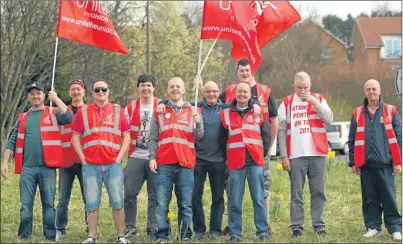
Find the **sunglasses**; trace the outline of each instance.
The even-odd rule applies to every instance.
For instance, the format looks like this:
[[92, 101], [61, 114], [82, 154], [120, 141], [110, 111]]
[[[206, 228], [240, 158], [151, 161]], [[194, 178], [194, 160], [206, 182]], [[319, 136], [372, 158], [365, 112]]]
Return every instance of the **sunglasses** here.
[[101, 90], [104, 94], [105, 93], [108, 91], [108, 88], [104, 87], [96, 87], [95, 89], [94, 87], [94, 92], [97, 93], [99, 93]]

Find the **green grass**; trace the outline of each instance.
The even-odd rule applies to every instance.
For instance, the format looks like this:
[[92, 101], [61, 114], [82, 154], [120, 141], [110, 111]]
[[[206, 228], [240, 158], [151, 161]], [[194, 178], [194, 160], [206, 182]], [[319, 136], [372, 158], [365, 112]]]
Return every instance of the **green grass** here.
[[[277, 161], [273, 161], [271, 169], [272, 173], [271, 199], [271, 224], [273, 232], [273, 236], [269, 242], [276, 243], [287, 243], [291, 242], [300, 243], [344, 243], [348, 242], [367, 243], [392, 242], [384, 226], [381, 236], [371, 239], [365, 239], [361, 237], [365, 231], [361, 209], [361, 194], [359, 177], [352, 174], [350, 168], [344, 163], [332, 163], [328, 166], [326, 188], [327, 202], [324, 215], [329, 235], [324, 238], [318, 237], [313, 234], [309, 209], [310, 205], [308, 183], [305, 184], [305, 232], [303, 237], [297, 240], [291, 238], [290, 222], [289, 217], [290, 185], [287, 172], [276, 170]], [[18, 242], [17, 235], [20, 203], [19, 198], [19, 176], [10, 173], [8, 181], [1, 181], [1, 243], [13, 243]], [[69, 217], [68, 232], [61, 242], [68, 243], [81, 242], [86, 236], [83, 218], [83, 205], [79, 189], [78, 181], [75, 181], [69, 209]], [[100, 212], [100, 218], [98, 236], [100, 242], [115, 242], [116, 234], [106, 192], [104, 188]], [[243, 208], [243, 242], [256, 242], [252, 202], [249, 194], [248, 187], [246, 187]], [[146, 189], [144, 185], [138, 200], [138, 227], [140, 231], [140, 236], [136, 238], [130, 238], [131, 241], [141, 243], [148, 242], [145, 237], [146, 223], [147, 199]], [[39, 192], [35, 198], [33, 235], [29, 243], [45, 242], [42, 232], [42, 211]], [[210, 212], [211, 193], [206, 181], [203, 203], [206, 217], [209, 218]], [[170, 210], [175, 214], [175, 219], [172, 225], [173, 236], [177, 236], [177, 216], [176, 197], [172, 198]], [[400, 175], [396, 177], [398, 203], [401, 212], [402, 187], [402, 179]], [[228, 241], [228, 236], [220, 239], [215, 242], [224, 242]], [[227, 222], [227, 215], [224, 213], [223, 228]], [[284, 200], [279, 199], [280, 194], [284, 194]], [[58, 193], [56, 193], [56, 207]], [[11, 172], [14, 166], [10, 165]]]

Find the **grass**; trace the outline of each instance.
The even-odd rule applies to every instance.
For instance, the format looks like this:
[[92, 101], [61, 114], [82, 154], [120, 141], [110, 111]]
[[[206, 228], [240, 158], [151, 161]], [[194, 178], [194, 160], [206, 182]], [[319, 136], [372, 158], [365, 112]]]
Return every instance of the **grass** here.
[[[271, 197], [271, 223], [273, 235], [269, 242], [276, 243], [369, 243], [392, 242], [384, 226], [381, 236], [371, 239], [365, 239], [361, 237], [365, 230], [362, 218], [360, 180], [358, 176], [353, 175], [346, 163], [330, 163], [328, 167], [326, 189], [327, 200], [324, 217], [329, 235], [323, 238], [315, 236], [312, 229], [309, 206], [310, 206], [308, 185], [306, 181], [304, 190], [305, 202], [305, 232], [303, 237], [297, 240], [291, 238], [290, 222], [289, 217], [290, 185], [287, 172], [275, 169], [279, 161], [273, 161], [271, 167], [272, 176]], [[10, 173], [8, 181], [1, 181], [1, 243], [14, 243], [19, 242], [17, 236], [20, 203], [19, 198], [19, 176]], [[60, 242], [67, 243], [78, 243], [86, 238], [85, 225], [83, 218], [83, 205], [80, 194], [78, 181], [75, 181], [69, 209], [69, 221], [67, 234]], [[111, 210], [104, 186], [101, 206], [98, 236], [100, 242], [116, 242], [116, 237]], [[248, 187], [246, 187], [243, 206], [243, 242], [256, 242], [252, 202], [249, 194]], [[147, 199], [146, 188], [144, 185], [138, 200], [138, 226], [141, 236], [129, 239], [135, 243], [143, 243], [149, 241], [145, 238], [146, 224]], [[42, 232], [42, 210], [38, 190], [34, 207], [34, 219], [33, 234], [28, 243], [34, 243], [45, 242]], [[170, 209], [174, 215], [172, 226], [172, 234], [177, 237], [177, 212], [176, 197], [172, 198]], [[203, 202], [206, 217], [210, 217], [211, 192], [207, 185], [204, 195]], [[401, 213], [402, 185], [402, 178], [399, 174], [396, 178], [398, 204]], [[216, 242], [224, 242], [228, 241], [228, 236], [217, 240]], [[227, 216], [225, 212], [223, 223], [223, 228], [227, 222]], [[10, 165], [11, 172], [14, 165]], [[56, 207], [58, 193], [56, 193]], [[200, 242], [204, 243], [208, 240], [204, 240]]]

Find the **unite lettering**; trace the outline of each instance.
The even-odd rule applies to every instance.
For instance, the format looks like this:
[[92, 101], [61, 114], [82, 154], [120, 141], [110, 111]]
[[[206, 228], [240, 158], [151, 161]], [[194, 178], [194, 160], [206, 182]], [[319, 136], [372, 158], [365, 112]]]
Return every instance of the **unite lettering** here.
[[[277, 8], [273, 3], [270, 3], [273, 1], [250, 1], [250, 8], [255, 9], [256, 11], [256, 15], [252, 20], [254, 26], [257, 26], [258, 22], [259, 22], [258, 19], [263, 13], [263, 12], [268, 5], [274, 9], [278, 9]], [[227, 11], [231, 9], [231, 5], [232, 1], [220, 1], [220, 3], [219, 5], [222, 10]], [[231, 20], [234, 20], [234, 16], [232, 14], [231, 16]]]
[[84, 10], [89, 10], [96, 13], [97, 12], [104, 15], [108, 15], [107, 14], [103, 9], [102, 5], [100, 1], [76, 1], [76, 3], [77, 7], [82, 8], [86, 9]]

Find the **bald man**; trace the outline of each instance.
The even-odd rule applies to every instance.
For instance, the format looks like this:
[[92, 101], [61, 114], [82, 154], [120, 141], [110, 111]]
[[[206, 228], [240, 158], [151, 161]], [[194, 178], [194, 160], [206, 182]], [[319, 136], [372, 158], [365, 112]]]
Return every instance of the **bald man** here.
[[350, 127], [348, 142], [349, 150], [349, 166], [352, 167], [352, 172], [360, 176], [362, 195], [362, 210], [364, 219], [364, 223], [367, 231], [363, 236], [368, 238], [375, 237], [381, 234], [382, 216], [383, 211], [385, 227], [394, 241], [402, 241], [402, 219], [399, 213], [396, 198], [395, 175], [401, 173], [401, 169], [402, 159], [401, 155], [402, 141], [402, 134], [401, 121], [395, 106], [384, 103], [381, 97], [381, 89], [378, 81], [371, 79], [364, 84], [364, 93], [366, 97], [362, 105], [354, 109]]
[[253, 116], [253, 107], [251, 97], [251, 89], [248, 83], [239, 83], [236, 88], [236, 93], [235, 98], [230, 107], [221, 111], [220, 116], [221, 124], [219, 137], [222, 150], [226, 150], [227, 166], [229, 174], [231, 215], [229, 220], [230, 238], [231, 243], [239, 242], [242, 236], [242, 202], [244, 194], [245, 184], [247, 178], [254, 210], [254, 221], [257, 229], [256, 234], [260, 242], [268, 239], [268, 222], [266, 217], [266, 213], [264, 195], [264, 176], [265, 156], [268, 154], [270, 142], [270, 127], [263, 113], [259, 116]]
[[194, 171], [196, 156], [194, 144], [196, 139], [200, 140], [203, 136], [204, 132], [202, 119], [198, 112], [193, 114], [193, 108], [189, 102], [182, 100], [185, 93], [184, 83], [182, 79], [178, 77], [174, 77], [168, 83], [168, 94], [169, 100], [166, 106], [165, 114], [154, 112], [150, 130], [149, 155], [150, 160], [149, 165], [151, 171], [155, 173], [154, 180], [154, 186], [157, 204], [156, 213], [157, 226], [158, 230], [156, 234], [157, 243], [165, 243], [170, 235], [170, 223], [168, 219], [169, 206], [172, 196], [172, 192], [175, 184], [175, 194], [177, 199], [178, 211], [179, 241], [186, 243], [191, 241], [192, 233], [191, 229], [192, 215], [192, 194], [194, 186]]

